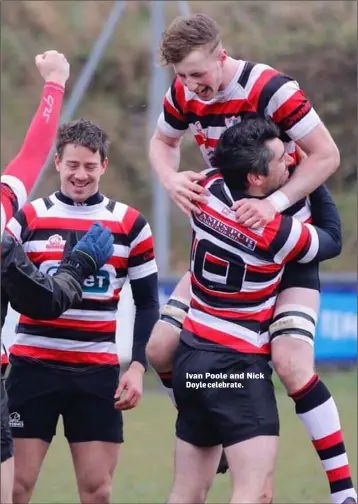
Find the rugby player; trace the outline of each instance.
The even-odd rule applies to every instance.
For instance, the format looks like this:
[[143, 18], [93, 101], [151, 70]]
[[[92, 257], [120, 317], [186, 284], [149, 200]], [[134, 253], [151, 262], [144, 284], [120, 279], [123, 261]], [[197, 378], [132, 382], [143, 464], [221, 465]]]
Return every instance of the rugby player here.
[[[143, 376], [146, 369], [145, 346], [153, 326], [159, 316], [157, 281], [157, 267], [154, 255], [152, 233], [146, 220], [136, 209], [110, 199], [99, 192], [99, 182], [108, 165], [108, 137], [102, 129], [89, 121], [82, 119], [61, 125], [57, 135], [55, 164], [60, 176], [61, 189], [53, 194], [26, 204], [7, 225], [22, 245], [28, 256], [43, 273], [55, 272], [63, 255], [64, 238], [70, 230], [75, 230], [80, 238], [96, 221], [111, 229], [114, 239], [114, 253], [100, 270], [85, 281], [82, 300], [54, 321], [36, 320], [22, 315], [10, 350], [12, 366], [8, 378], [9, 408], [16, 455], [13, 501], [24, 503], [29, 502], [43, 461], [55, 433], [59, 415], [63, 417], [65, 435], [70, 445], [81, 503], [109, 503], [111, 499], [112, 478], [118, 459], [120, 444], [123, 440], [122, 427], [122, 410], [134, 408], [142, 396]], [[122, 288], [128, 277], [131, 285], [136, 311], [134, 327], [132, 360], [127, 371], [122, 374], [119, 384], [119, 362], [115, 339], [117, 306]]]
[[[278, 289], [286, 262], [297, 261], [304, 264], [311, 261], [320, 261], [334, 257], [341, 252], [341, 232], [338, 212], [326, 188], [321, 186], [310, 197], [313, 218], [317, 225], [303, 224], [294, 218], [278, 214], [275, 219], [257, 231], [245, 228], [237, 222], [232, 206], [233, 202], [243, 197], [262, 198], [272, 193], [286, 182], [292, 160], [279, 137], [281, 131], [271, 120], [259, 117], [236, 124], [223, 133], [215, 150], [213, 163], [217, 168], [207, 170], [201, 185], [210, 191], [207, 203], [198, 203], [201, 214], [192, 213], [191, 223], [193, 231], [191, 253], [191, 303], [180, 337], [179, 347], [174, 361], [173, 387], [178, 409], [176, 432], [175, 476], [169, 503], [197, 503], [204, 502], [216, 471], [223, 446], [226, 454], [233, 483], [231, 503], [272, 503], [272, 490], [266, 486], [273, 474], [279, 430], [278, 412], [271, 378], [269, 330]], [[314, 323], [314, 318], [306, 315], [307, 331]], [[341, 463], [345, 453], [340, 453], [336, 458]], [[284, 328], [284, 324], [277, 328], [277, 337]], [[296, 316], [293, 306], [289, 316]]]
[[[339, 152], [331, 136], [296, 81], [292, 78], [264, 64], [230, 58], [221, 40], [219, 27], [213, 19], [203, 14], [194, 14], [184, 18], [176, 18], [164, 33], [161, 44], [161, 56], [164, 64], [173, 66], [176, 76], [164, 99], [164, 107], [150, 145], [149, 155], [152, 166], [162, 183], [178, 206], [187, 214], [192, 211], [199, 213], [196, 202], [204, 202], [206, 189], [197, 182], [203, 179], [204, 174], [191, 171], [178, 172], [180, 161], [180, 140], [188, 129], [192, 132], [208, 166], [211, 166], [211, 156], [221, 134], [229, 126], [255, 114], [270, 117], [279, 126], [286, 153], [292, 157], [293, 174], [284, 186], [264, 199], [243, 199], [232, 204], [240, 224], [254, 228], [270, 221], [275, 215], [287, 209], [302, 222], [310, 222], [310, 208], [305, 197], [320, 185], [339, 167]], [[320, 460], [344, 446], [337, 406], [329, 392], [314, 370], [314, 343], [315, 323], [307, 329], [307, 315], [316, 320], [319, 307], [320, 284], [318, 266], [318, 262], [307, 264], [291, 263], [286, 267], [276, 305], [271, 333], [273, 339], [271, 349], [274, 368], [295, 404], [296, 413], [303, 422]], [[147, 349], [148, 358], [172, 396], [171, 381], [172, 359], [178, 344], [178, 336], [187, 312], [190, 298], [189, 285], [190, 277], [188, 273], [179, 281], [167, 304], [163, 307], [160, 321], [155, 325]], [[348, 464], [344, 469], [323, 463], [330, 486], [333, 502], [338, 503], [351, 483]], [[281, 337], [275, 337], [276, 317], [280, 318]], [[296, 317], [288, 316], [294, 304]], [[306, 155], [300, 157], [298, 146]]]

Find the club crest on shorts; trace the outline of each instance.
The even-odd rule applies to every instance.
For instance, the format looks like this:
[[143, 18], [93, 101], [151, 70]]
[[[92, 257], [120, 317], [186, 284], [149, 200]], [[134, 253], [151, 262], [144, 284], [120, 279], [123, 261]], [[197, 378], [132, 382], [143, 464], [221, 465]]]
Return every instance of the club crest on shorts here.
[[12, 412], [9, 416], [9, 426], [12, 428], [22, 428], [24, 427], [24, 423], [21, 419], [21, 417], [19, 413], [17, 412]]

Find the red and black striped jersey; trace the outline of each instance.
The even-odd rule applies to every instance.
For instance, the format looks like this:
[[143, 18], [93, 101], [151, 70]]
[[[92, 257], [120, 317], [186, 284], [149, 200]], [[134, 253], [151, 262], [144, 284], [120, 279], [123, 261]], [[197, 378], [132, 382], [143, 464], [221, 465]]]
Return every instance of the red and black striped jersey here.
[[270, 117], [281, 129], [281, 138], [285, 145], [287, 152], [295, 158], [295, 142], [309, 133], [321, 122], [318, 115], [296, 81], [292, 78], [280, 72], [265, 64], [248, 61], [240, 61], [236, 74], [228, 86], [209, 101], [203, 101], [193, 92], [183, 85], [179, 77], [175, 78], [164, 99], [163, 110], [158, 121], [158, 127], [165, 135], [176, 138], [181, 137], [188, 129], [192, 132], [208, 166], [211, 167], [210, 158], [220, 136], [224, 130], [236, 122], [244, 119], [253, 113]]
[[270, 353], [268, 328], [272, 317], [278, 289], [283, 273], [285, 264], [289, 261], [309, 262], [316, 257], [319, 247], [317, 231], [314, 227], [290, 216], [278, 214], [274, 220], [259, 230], [252, 230], [236, 223], [235, 214], [231, 209], [233, 202], [231, 194], [222, 177], [216, 169], [207, 171], [207, 180], [202, 184], [210, 190], [207, 204], [198, 204], [203, 212], [199, 215], [192, 215], [191, 222], [193, 233], [191, 256], [191, 292], [192, 298], [189, 311], [184, 323], [184, 331], [182, 336], [185, 341], [185, 333], [231, 349], [246, 353], [261, 353], [266, 354]]
[[107, 364], [112, 365], [118, 363], [117, 347], [115, 340], [117, 307], [122, 289], [126, 279], [135, 280], [144, 278], [157, 272], [157, 266], [154, 257], [152, 232], [144, 216], [136, 210], [124, 204], [109, 199], [102, 195], [98, 195], [98, 202], [85, 206], [77, 206], [67, 203], [59, 192], [48, 197], [39, 199], [25, 205], [8, 224], [7, 230], [13, 234], [22, 245], [29, 258], [43, 273], [52, 274], [56, 271], [62, 258], [64, 245], [69, 231], [76, 229], [79, 239], [85, 234], [94, 222], [100, 222], [111, 230], [114, 238], [114, 254], [96, 274], [87, 278], [84, 283], [82, 301], [68, 310], [56, 320], [34, 320], [24, 316], [20, 318], [13, 344], [10, 348], [10, 353], [15, 356], [25, 356], [45, 360], [83, 364]]

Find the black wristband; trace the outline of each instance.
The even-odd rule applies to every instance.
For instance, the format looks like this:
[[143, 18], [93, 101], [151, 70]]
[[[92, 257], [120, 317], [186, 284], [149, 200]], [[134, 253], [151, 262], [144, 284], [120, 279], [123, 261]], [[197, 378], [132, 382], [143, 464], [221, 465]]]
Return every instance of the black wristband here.
[[77, 251], [73, 251], [64, 258], [57, 272], [58, 273], [65, 270], [69, 272], [82, 284], [87, 277], [96, 272], [97, 266], [94, 260], [91, 256], [80, 251], [76, 250]]

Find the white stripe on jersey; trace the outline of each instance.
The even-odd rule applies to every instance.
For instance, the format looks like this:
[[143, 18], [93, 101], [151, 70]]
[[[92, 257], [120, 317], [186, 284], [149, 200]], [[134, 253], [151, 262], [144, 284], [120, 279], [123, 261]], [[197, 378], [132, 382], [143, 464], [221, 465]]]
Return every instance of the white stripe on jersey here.
[[128, 275], [131, 280], [136, 280], [152, 274], [157, 273], [158, 270], [156, 262], [153, 258], [152, 260], [144, 264], [133, 267], [129, 267], [128, 270]]
[[87, 321], [92, 321], [96, 322], [97, 321], [101, 322], [103, 321], [105, 322], [116, 321], [116, 312], [112, 311], [104, 311], [100, 312], [93, 310], [87, 310], [69, 309], [60, 317], [63, 319], [78, 319], [78, 312], [81, 311]]
[[6, 225], [7, 219], [6, 215], [5, 210], [2, 203], [1, 204], [1, 239]]
[[312, 108], [306, 116], [305, 116], [296, 124], [290, 129], [286, 131], [287, 135], [293, 140], [297, 142], [308, 134], [317, 126], [322, 123], [316, 111]]
[[195, 322], [202, 324], [211, 329], [229, 334], [229, 335], [246, 341], [256, 347], [261, 347], [269, 341], [269, 336], [268, 331], [259, 334], [244, 327], [231, 322], [229, 322], [206, 313], [189, 307], [188, 317]]
[[305, 203], [293, 216], [294, 218], [298, 220], [302, 223], [304, 223], [309, 219], [311, 218], [310, 204], [308, 198], [306, 198]]
[[[260, 305], [250, 306], [230, 307], [230, 312], [237, 313], [257, 313], [265, 310], [265, 311], [271, 308], [275, 305], [276, 301], [276, 295], [274, 295], [261, 304]], [[197, 303], [202, 305], [208, 308], [212, 308], [214, 307], [206, 303], [200, 298], [193, 293], [191, 288], [191, 295], [192, 299], [196, 301]], [[215, 310], [219, 311], [223, 311], [228, 312], [228, 307], [220, 308], [215, 306]]]
[[254, 266], [260, 268], [268, 265], [272, 265], [272, 262], [267, 261], [260, 259], [241, 250], [237, 248], [233, 242], [232, 246], [226, 243], [221, 242], [221, 241], [210, 233], [198, 228], [192, 221], [192, 225], [194, 229], [196, 234], [196, 238], [199, 240], [205, 239], [226, 250], [234, 255], [239, 255], [243, 260], [246, 265]]
[[11, 188], [17, 199], [18, 204], [18, 208], [19, 208], [24, 205], [27, 199], [27, 194], [26, 189], [22, 181], [16, 177], [15, 177], [11, 175], [2, 175], [1, 178], [1, 183], [3, 183], [7, 185]]
[[310, 232], [311, 236], [311, 243], [309, 249], [303, 258], [302, 258], [297, 262], [302, 263], [307, 263], [313, 260], [316, 256], [318, 252], [319, 248], [319, 240], [318, 236], [317, 231], [314, 226], [310, 225], [311, 224], [306, 224]]
[[288, 81], [279, 88], [272, 96], [267, 105], [265, 109], [265, 114], [271, 116], [290, 98], [298, 91], [299, 87], [298, 83], [295, 81]]
[[116, 343], [108, 342], [94, 342], [70, 340], [59, 338], [51, 338], [21, 333], [17, 333], [14, 338], [13, 344], [16, 345], [30, 346], [54, 350], [63, 350], [75, 352], [104, 353], [117, 355], [117, 348]]
[[273, 68], [265, 64], [260, 64], [255, 65], [250, 73], [250, 75], [246, 85], [245, 86], [245, 92], [246, 96], [248, 96], [262, 73], [268, 70], [273, 70]]
[[21, 233], [22, 229], [20, 223], [19, 225], [18, 221], [12, 218], [12, 220], [11, 218], [7, 224], [7, 227], [15, 237], [19, 243], [22, 243], [21, 237]]
[[285, 243], [282, 248], [278, 251], [274, 257], [274, 262], [278, 264], [282, 264], [284, 260], [295, 247], [301, 235], [302, 229], [300, 222], [298, 220], [292, 219], [292, 225], [290, 233]]
[[281, 280], [284, 270], [283, 268], [273, 279], [266, 282], [249, 282], [244, 279], [242, 286], [242, 292], [257, 292], [258, 290], [265, 289], [273, 285]]
[[158, 129], [166, 135], [173, 138], [179, 138], [183, 136], [188, 129], [179, 130], [174, 128], [169, 124], [166, 122], [163, 111], [160, 115], [161, 116], [159, 116], [157, 125]]

